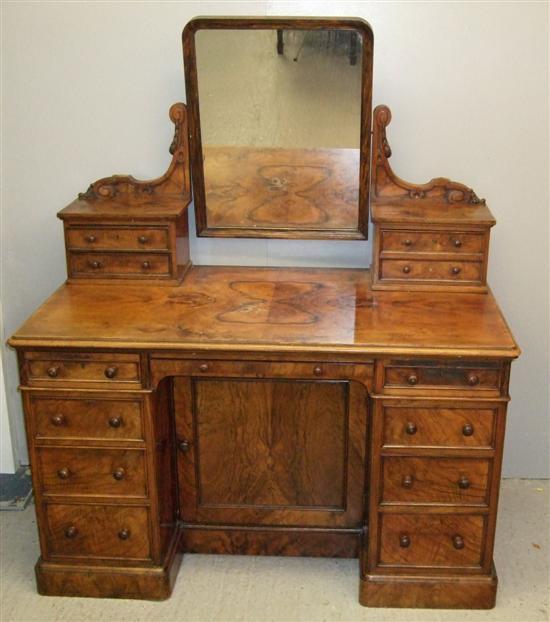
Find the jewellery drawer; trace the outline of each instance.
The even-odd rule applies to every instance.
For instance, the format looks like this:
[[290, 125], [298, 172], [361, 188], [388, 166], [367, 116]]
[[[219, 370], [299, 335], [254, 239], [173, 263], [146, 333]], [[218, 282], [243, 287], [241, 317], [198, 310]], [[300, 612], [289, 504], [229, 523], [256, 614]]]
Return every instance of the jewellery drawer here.
[[382, 447], [442, 447], [465, 448], [494, 448], [495, 430], [499, 404], [479, 403], [475, 404], [447, 402], [434, 403], [408, 400], [394, 400], [390, 401], [377, 402], [377, 408], [383, 418]]
[[36, 447], [36, 465], [38, 469], [38, 475], [44, 495], [105, 496], [126, 497], [146, 497], [147, 493], [144, 452], [139, 450], [71, 448], [65, 447]]
[[66, 232], [67, 249], [105, 250], [167, 250], [169, 246], [169, 235], [168, 228], [136, 227], [125, 227], [94, 226], [90, 227], [69, 227]]
[[419, 457], [391, 457], [385, 456], [383, 460], [382, 470], [383, 478], [381, 499], [382, 503], [428, 503], [488, 506], [488, 482], [490, 471], [490, 459], [472, 459], [452, 458], [448, 459]]
[[482, 281], [482, 263], [475, 261], [452, 261], [408, 259], [381, 259], [381, 279], [435, 281], [446, 281], [473, 282], [478, 283]]
[[132, 253], [89, 253], [71, 251], [69, 255], [69, 272], [72, 277], [85, 276], [89, 278], [99, 278], [120, 276], [126, 278], [130, 277], [139, 278], [145, 278], [163, 276], [170, 276], [170, 254], [157, 254], [136, 252]]
[[380, 544], [379, 561], [380, 565], [438, 567], [480, 567], [482, 562], [482, 551], [485, 517], [477, 515], [425, 514], [400, 514], [386, 513], [380, 515]]
[[484, 246], [484, 233], [475, 233], [440, 231], [428, 231], [422, 232], [414, 231], [382, 230], [381, 235], [381, 251], [416, 253], [447, 253], [482, 254]]
[[64, 504], [48, 503], [45, 507], [46, 542], [48, 557], [82, 557], [108, 559], [118, 558], [146, 560], [152, 558], [149, 540], [149, 517], [147, 508], [138, 506], [113, 506]]
[[67, 353], [47, 352], [28, 352], [24, 355], [26, 367], [28, 384], [39, 386], [53, 386], [57, 385], [106, 387], [135, 385], [140, 386], [141, 380], [140, 359], [138, 354]]

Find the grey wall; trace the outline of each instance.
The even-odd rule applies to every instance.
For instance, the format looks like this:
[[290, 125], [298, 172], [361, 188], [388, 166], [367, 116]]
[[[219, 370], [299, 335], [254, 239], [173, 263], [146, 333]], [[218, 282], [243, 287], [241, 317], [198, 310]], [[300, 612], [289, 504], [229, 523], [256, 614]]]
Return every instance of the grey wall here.
[[[94, 179], [117, 172], [149, 179], [165, 170], [173, 130], [166, 114], [171, 103], [185, 99], [180, 37], [183, 25], [196, 14], [238, 14], [355, 15], [368, 19], [375, 30], [374, 103], [387, 103], [395, 116], [389, 131], [395, 170], [404, 178], [420, 182], [442, 175], [468, 183], [486, 198], [499, 223], [492, 234], [489, 280], [524, 354], [513, 367], [504, 474], [511, 476], [548, 476], [549, 357], [548, 276], [548, 5], [544, 3], [460, 3], [272, 2], [101, 3], [3, 3], [2, 105], [3, 155], [2, 186], [2, 263], [3, 341], [65, 278], [62, 226], [54, 214]], [[194, 263], [364, 266], [370, 262], [370, 242], [325, 242], [191, 239]], [[18, 458], [26, 460], [15, 353], [3, 350], [11, 430]]]

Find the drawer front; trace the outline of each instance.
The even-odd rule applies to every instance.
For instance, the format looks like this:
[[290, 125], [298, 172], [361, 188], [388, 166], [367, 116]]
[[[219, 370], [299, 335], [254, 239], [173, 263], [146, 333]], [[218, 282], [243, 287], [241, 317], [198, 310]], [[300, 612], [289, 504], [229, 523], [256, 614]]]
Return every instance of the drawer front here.
[[69, 227], [66, 232], [67, 245], [69, 249], [110, 250], [141, 250], [145, 251], [156, 250], [167, 250], [169, 246], [169, 233], [168, 228], [128, 227]]
[[100, 278], [120, 276], [126, 278], [151, 278], [161, 276], [170, 276], [170, 255], [166, 254], [137, 253], [102, 253], [70, 252], [69, 257], [70, 276], [86, 276], [86, 278]]
[[408, 457], [383, 457], [383, 466], [382, 503], [430, 503], [486, 506], [488, 502], [488, 481], [491, 461], [486, 459], [469, 459], [453, 458], [449, 459]]
[[141, 375], [139, 355], [101, 354], [37, 352], [25, 353], [27, 373], [29, 384], [52, 386], [58, 384], [73, 385], [81, 384], [94, 386], [131, 385], [141, 385]]
[[35, 439], [92, 439], [119, 440], [143, 440], [142, 419], [142, 404], [140, 400], [104, 399], [86, 399], [66, 397], [57, 397], [31, 396], [31, 409]]
[[149, 539], [149, 518], [147, 508], [141, 507], [56, 504], [46, 504], [45, 509], [47, 552], [48, 557], [82, 557], [108, 559], [112, 558], [148, 560], [152, 557]]
[[471, 282], [480, 283], [482, 279], [482, 263], [474, 261], [443, 261], [415, 260], [381, 259], [381, 279], [408, 280], [458, 282]]
[[447, 405], [443, 406], [416, 405], [412, 401], [406, 405], [397, 405], [386, 403], [379, 406], [382, 410], [383, 422], [383, 436], [382, 443], [384, 447], [421, 447], [494, 448], [496, 420], [499, 406], [488, 406], [471, 408], [461, 405], [457, 407]]
[[484, 517], [476, 515], [464, 515], [382, 514], [380, 525], [380, 543], [379, 564], [384, 565], [436, 567], [440, 566], [453, 567], [480, 567], [482, 563], [482, 550], [484, 530]]
[[429, 232], [385, 230], [381, 232], [381, 251], [416, 253], [447, 253], [482, 254], [484, 246], [484, 235], [481, 233], [437, 231]]
[[38, 472], [44, 495], [138, 497], [146, 497], [147, 493], [144, 452], [140, 450], [68, 448], [64, 447], [37, 447], [36, 452]]

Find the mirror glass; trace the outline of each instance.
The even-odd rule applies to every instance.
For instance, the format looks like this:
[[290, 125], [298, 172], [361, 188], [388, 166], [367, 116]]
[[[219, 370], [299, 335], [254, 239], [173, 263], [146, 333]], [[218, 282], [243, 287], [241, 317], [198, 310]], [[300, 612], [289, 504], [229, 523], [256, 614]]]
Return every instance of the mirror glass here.
[[[199, 234], [245, 235], [256, 237], [274, 237], [271, 233], [278, 231], [277, 237], [367, 237], [360, 230], [360, 175], [363, 57], [363, 35], [358, 29], [298, 29], [273, 27], [268, 29], [200, 29], [195, 34], [196, 80], [200, 126], [200, 157], [202, 161], [202, 176], [193, 175], [196, 209], [204, 209], [204, 217], [197, 218]], [[286, 234], [292, 231], [310, 233], [306, 236]], [[196, 191], [197, 182], [202, 184], [201, 192]]]

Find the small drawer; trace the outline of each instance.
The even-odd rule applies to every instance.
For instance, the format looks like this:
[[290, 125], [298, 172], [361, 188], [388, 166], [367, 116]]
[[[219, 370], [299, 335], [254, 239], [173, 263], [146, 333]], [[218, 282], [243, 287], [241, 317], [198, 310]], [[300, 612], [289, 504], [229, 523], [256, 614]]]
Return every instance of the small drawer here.
[[484, 233], [435, 231], [429, 232], [385, 230], [381, 232], [381, 252], [387, 251], [403, 253], [433, 253], [482, 254], [484, 246]]
[[147, 497], [146, 474], [144, 454], [143, 450], [69, 448], [65, 447], [36, 447], [36, 453], [38, 473], [44, 495], [133, 497]]
[[453, 458], [449, 459], [409, 457], [383, 457], [383, 468], [382, 503], [427, 503], [488, 506], [488, 483], [491, 461], [487, 459], [471, 459]]
[[475, 261], [454, 261], [403, 259], [381, 259], [381, 278], [394, 280], [423, 281], [467, 282], [478, 283], [482, 282], [482, 263]]
[[141, 375], [139, 355], [130, 354], [70, 353], [40, 352], [26, 352], [25, 356], [28, 384], [39, 386], [52, 386], [56, 385], [75, 386], [114, 387], [118, 386], [141, 385]]
[[482, 550], [485, 518], [479, 515], [405, 514], [382, 514], [380, 522], [380, 546], [379, 565], [436, 567], [440, 566], [455, 567], [480, 567], [482, 563]]
[[83, 440], [87, 439], [102, 440], [131, 441], [143, 441], [142, 418], [142, 400], [95, 398], [88, 398], [84, 399], [72, 397], [46, 396], [39, 396], [33, 395], [30, 399], [34, 435], [37, 441], [45, 440], [76, 439]]
[[64, 557], [147, 560], [151, 558], [151, 549], [149, 539], [149, 520], [148, 509], [144, 507], [58, 504], [46, 504], [45, 512], [47, 552], [45, 557]]
[[69, 253], [69, 271], [71, 277], [85, 276], [87, 278], [119, 277], [124, 278], [151, 278], [161, 276], [170, 276], [170, 255], [166, 254], [137, 253], [90, 253], [73, 251]]
[[383, 447], [414, 447], [485, 448], [493, 448], [495, 441], [495, 429], [499, 406], [485, 403], [474, 405], [450, 403], [433, 404], [399, 400], [378, 404], [377, 408], [381, 410], [383, 421], [383, 430], [382, 443]]
[[98, 226], [94, 227], [68, 227], [66, 233], [67, 248], [72, 249], [105, 250], [167, 250], [169, 246], [169, 233], [168, 228], [130, 227], [121, 227]]

